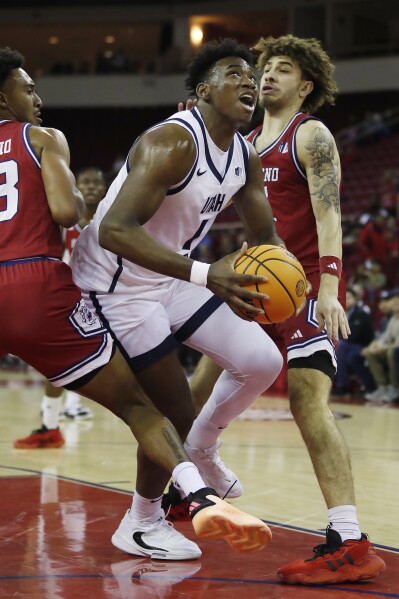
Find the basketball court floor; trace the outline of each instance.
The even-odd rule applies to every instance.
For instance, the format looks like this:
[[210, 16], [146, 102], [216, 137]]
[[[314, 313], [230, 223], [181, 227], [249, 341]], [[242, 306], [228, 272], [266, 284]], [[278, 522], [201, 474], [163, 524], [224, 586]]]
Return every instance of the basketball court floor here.
[[[311, 557], [313, 547], [324, 541], [323, 530], [327, 523], [324, 503], [296, 425], [291, 419], [285, 398], [262, 397], [223, 433], [222, 458], [233, 468], [243, 484], [245, 492], [234, 504], [269, 522], [274, 537], [268, 548], [249, 556], [237, 555], [222, 541], [198, 541], [204, 555], [198, 560], [183, 562], [161, 562], [128, 555], [113, 547], [110, 538], [131, 501], [131, 493], [134, 488], [136, 444], [127, 427], [106, 410], [86, 400], [96, 415], [92, 421], [64, 421], [61, 426], [67, 443], [63, 448], [48, 450], [15, 450], [12, 441], [40, 425], [40, 401], [43, 389], [40, 377], [32, 369], [24, 373], [0, 370], [0, 598], [81, 599], [249, 599], [336, 599], [399, 598], [399, 406], [367, 405], [359, 398], [332, 404], [335, 415], [350, 447], [357, 494], [358, 512], [363, 531], [368, 533], [387, 564], [387, 569], [375, 582], [319, 587], [295, 587], [278, 584], [275, 574], [278, 567], [294, 559]], [[190, 523], [178, 523], [177, 528], [191, 539], [196, 540]]]

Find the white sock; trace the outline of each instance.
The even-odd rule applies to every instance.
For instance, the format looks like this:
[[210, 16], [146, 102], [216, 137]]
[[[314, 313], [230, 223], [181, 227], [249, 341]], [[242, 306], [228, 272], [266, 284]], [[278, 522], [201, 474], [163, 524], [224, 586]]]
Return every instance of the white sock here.
[[186, 442], [190, 447], [198, 449], [207, 449], [215, 445], [220, 435], [223, 431], [225, 427], [219, 427], [211, 422], [201, 414], [197, 416], [189, 433]]
[[72, 411], [80, 407], [81, 402], [80, 399], [80, 395], [72, 391], [67, 390], [65, 406], [65, 410], [70, 410]]
[[154, 499], [147, 499], [140, 495], [135, 490], [132, 502], [132, 506], [130, 510], [130, 517], [135, 520], [140, 521], [144, 519], [154, 524], [161, 516], [164, 516], [164, 513], [161, 507], [162, 496]]
[[357, 517], [357, 511], [355, 506], [351, 505], [344, 505], [332, 508], [328, 510], [329, 521], [332, 529], [339, 533], [343, 542], [349, 539], [361, 539], [361, 533]]
[[44, 396], [42, 403], [42, 423], [49, 429], [54, 429], [58, 428], [59, 420], [59, 414], [61, 407], [62, 398], [61, 396], [57, 398], [52, 397]]
[[179, 464], [174, 469], [172, 473], [172, 479], [179, 490], [181, 489], [184, 497], [187, 497], [189, 494], [207, 486], [204, 482], [196, 466], [191, 462], [184, 462]]

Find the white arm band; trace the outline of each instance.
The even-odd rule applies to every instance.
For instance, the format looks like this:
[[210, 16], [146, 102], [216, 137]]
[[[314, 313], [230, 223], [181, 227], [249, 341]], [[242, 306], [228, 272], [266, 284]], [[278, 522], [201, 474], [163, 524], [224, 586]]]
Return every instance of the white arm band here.
[[204, 263], [197, 261], [193, 261], [190, 276], [190, 282], [191, 282], [197, 285], [203, 286], [207, 286], [207, 277], [209, 269], [211, 265], [206, 263]]

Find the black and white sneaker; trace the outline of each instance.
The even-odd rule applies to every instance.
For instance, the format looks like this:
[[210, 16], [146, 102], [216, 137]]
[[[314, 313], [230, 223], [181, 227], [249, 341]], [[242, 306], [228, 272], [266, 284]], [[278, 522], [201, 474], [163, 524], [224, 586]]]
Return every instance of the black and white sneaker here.
[[112, 544], [116, 547], [130, 554], [148, 557], [152, 559], [167, 560], [183, 560], [198, 559], [202, 553], [198, 546], [193, 542], [189, 540], [176, 530], [171, 522], [166, 521], [164, 516], [160, 517], [155, 523], [151, 523], [145, 520], [137, 521], [130, 518], [130, 510], [128, 510], [125, 515], [116, 531], [112, 537]]
[[81, 420], [85, 420], [93, 418], [93, 411], [89, 408], [84, 406], [78, 405], [73, 408], [65, 409], [64, 413], [64, 417], [70, 419]]

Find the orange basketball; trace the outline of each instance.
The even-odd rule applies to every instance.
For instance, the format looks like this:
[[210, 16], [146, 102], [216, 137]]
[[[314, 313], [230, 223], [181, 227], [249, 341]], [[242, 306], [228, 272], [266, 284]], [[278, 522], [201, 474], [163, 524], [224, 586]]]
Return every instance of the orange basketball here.
[[263, 309], [265, 313], [256, 317], [256, 321], [263, 324], [269, 324], [280, 323], [293, 316], [306, 298], [306, 277], [300, 262], [287, 250], [281, 247], [272, 245], [259, 245], [248, 249], [246, 253], [236, 261], [235, 268], [236, 273], [266, 276], [269, 282], [248, 286], [248, 288], [268, 295], [270, 299], [266, 300], [254, 300], [254, 305]]

